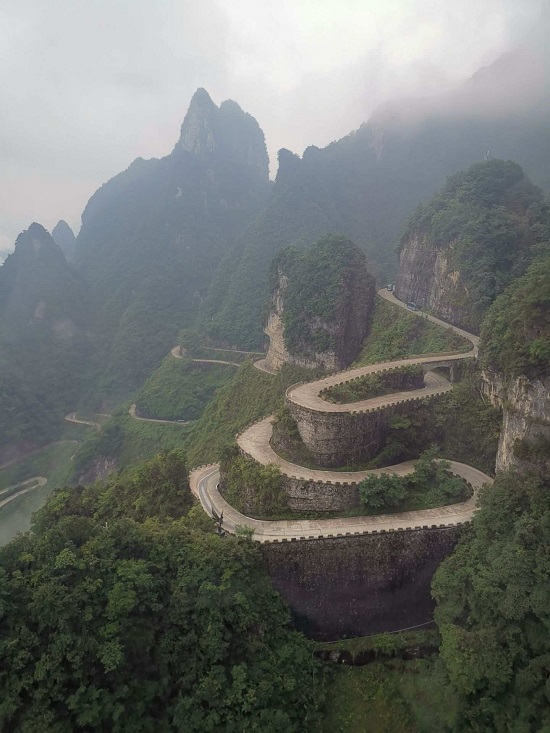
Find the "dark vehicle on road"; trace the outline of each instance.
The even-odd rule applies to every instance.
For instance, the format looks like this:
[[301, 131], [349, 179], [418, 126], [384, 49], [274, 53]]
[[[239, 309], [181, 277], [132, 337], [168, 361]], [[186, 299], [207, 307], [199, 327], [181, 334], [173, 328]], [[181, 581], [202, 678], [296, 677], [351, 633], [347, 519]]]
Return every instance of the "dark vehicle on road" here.
[[408, 302], [407, 305], [407, 307], [409, 310], [416, 311], [418, 310], [418, 306], [414, 303], [412, 302]]
[[394, 291], [394, 285], [395, 284], [391, 283], [386, 286], [387, 291], [392, 292]]

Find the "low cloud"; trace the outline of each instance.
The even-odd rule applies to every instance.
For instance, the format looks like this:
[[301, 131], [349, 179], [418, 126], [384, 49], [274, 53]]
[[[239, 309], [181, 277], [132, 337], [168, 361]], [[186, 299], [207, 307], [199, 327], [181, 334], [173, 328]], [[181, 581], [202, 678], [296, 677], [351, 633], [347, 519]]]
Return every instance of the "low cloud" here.
[[0, 230], [0, 250], [34, 219], [51, 228], [62, 217], [78, 230], [82, 209], [94, 190], [137, 157], [163, 156], [172, 149], [190, 98], [197, 87], [204, 86], [217, 103], [230, 97], [256, 117], [266, 134], [272, 164], [280, 146], [301, 153], [308, 144], [323, 146], [357, 128], [377, 106], [395, 97], [441, 95], [523, 40], [533, 26], [549, 30], [540, 20], [542, 0], [483, 0], [450, 4], [444, 0], [421, 4], [413, 0], [282, 0], [278, 3], [260, 3], [256, 0], [125, 0], [76, 3], [72, 0], [5, 0], [0, 7], [0, 78], [3, 113], [0, 123], [0, 198], [4, 204]]

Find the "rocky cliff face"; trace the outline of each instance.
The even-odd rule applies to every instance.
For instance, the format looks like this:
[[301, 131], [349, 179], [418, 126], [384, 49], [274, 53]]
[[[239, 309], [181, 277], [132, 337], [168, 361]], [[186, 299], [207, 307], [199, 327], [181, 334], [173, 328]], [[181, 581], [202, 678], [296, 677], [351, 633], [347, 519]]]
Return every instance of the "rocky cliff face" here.
[[520, 166], [510, 161], [489, 160], [478, 164], [448, 179], [446, 186], [428, 202], [415, 211], [401, 240], [400, 263], [396, 284], [396, 296], [405, 302], [413, 302], [458, 326], [477, 332], [489, 306], [528, 266], [535, 247], [545, 241], [549, 218], [548, 208], [540, 191], [528, 180]]
[[261, 181], [268, 182], [268, 157], [263, 133], [256, 120], [250, 115], [244, 112], [236, 102], [227, 99], [218, 108], [205, 90], [201, 88], [194, 94], [181, 128], [180, 137], [175, 147], [175, 151], [186, 151], [203, 160], [210, 160], [239, 167], [246, 167], [255, 173]]
[[496, 471], [512, 468], [526, 469], [550, 460], [550, 377], [531, 381], [524, 376], [506, 380], [496, 372], [485, 370], [483, 374], [485, 393], [494, 405], [503, 410], [503, 422], [499, 442], [496, 464]]
[[420, 232], [415, 232], [405, 241], [400, 257], [399, 271], [395, 286], [396, 297], [405, 302], [412, 302], [424, 309], [429, 309], [443, 319], [451, 323], [465, 327], [478, 323], [479, 319], [473, 303], [468, 297], [468, 287], [452, 259], [453, 248], [456, 243], [450, 243], [446, 248], [434, 247], [427, 235]]
[[311, 368], [319, 367], [331, 371], [346, 368], [356, 356], [367, 333], [374, 299], [374, 281], [367, 271], [364, 255], [354, 244], [342, 237], [329, 236], [322, 239], [303, 253], [288, 250], [275, 261], [272, 282], [271, 306], [265, 331], [271, 341], [266, 359], [269, 368], [278, 370], [285, 362]]
[[[266, 358], [266, 364], [268, 368], [277, 371], [286, 363], [293, 364], [312, 369], [318, 367], [331, 371], [335, 371], [343, 367], [342, 360], [342, 354], [338, 354], [337, 349], [324, 351], [312, 352], [309, 356], [289, 353], [285, 343], [284, 330], [284, 296], [288, 283], [288, 277], [279, 270], [278, 285], [272, 296], [272, 307], [269, 314], [265, 332], [269, 338], [269, 347]], [[342, 342], [345, 323], [323, 323], [319, 318], [312, 323], [312, 329], [322, 329], [337, 341]]]

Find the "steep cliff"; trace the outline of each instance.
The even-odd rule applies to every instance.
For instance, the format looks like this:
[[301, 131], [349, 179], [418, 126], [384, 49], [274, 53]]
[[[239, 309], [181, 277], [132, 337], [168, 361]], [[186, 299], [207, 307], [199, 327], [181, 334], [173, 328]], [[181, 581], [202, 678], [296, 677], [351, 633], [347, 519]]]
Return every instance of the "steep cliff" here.
[[482, 332], [482, 357], [484, 368], [485, 391], [493, 403], [503, 409], [503, 421], [497, 457], [497, 470], [512, 467], [526, 468], [550, 466], [550, 258], [543, 258], [532, 265], [524, 276], [516, 281], [493, 305], [485, 320]]
[[445, 187], [426, 204], [419, 206], [411, 218], [401, 241], [400, 265], [396, 283], [396, 294], [402, 300], [415, 303], [434, 312], [439, 317], [470, 330], [478, 331], [485, 312], [494, 299], [517, 277], [523, 273], [532, 257], [533, 248], [548, 237], [549, 213], [541, 192], [527, 179], [519, 165], [508, 161], [488, 160], [450, 178]]
[[272, 296], [266, 331], [270, 339], [270, 345], [266, 360], [269, 367], [278, 371], [285, 362], [313, 368], [320, 367], [329, 370], [345, 368], [352, 362], [359, 350], [368, 330], [375, 292], [374, 280], [367, 270], [365, 256], [352, 242], [342, 237], [328, 235], [303, 252], [292, 249], [283, 250], [274, 260], [271, 274]]

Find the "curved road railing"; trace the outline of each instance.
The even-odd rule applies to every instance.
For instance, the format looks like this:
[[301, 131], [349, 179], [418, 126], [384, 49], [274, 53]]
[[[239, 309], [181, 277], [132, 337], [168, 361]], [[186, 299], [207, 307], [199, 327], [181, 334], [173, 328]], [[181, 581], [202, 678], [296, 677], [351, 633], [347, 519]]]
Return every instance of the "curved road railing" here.
[[[370, 516], [332, 518], [312, 520], [257, 520], [243, 515], [230, 506], [218, 490], [219, 468], [217, 464], [202, 467], [191, 472], [190, 481], [192, 490], [208, 513], [223, 517], [223, 528], [234, 533], [239, 525], [254, 529], [254, 538], [259, 541], [298, 540], [354, 534], [408, 530], [433, 527], [454, 527], [470, 521], [475, 510], [477, 494], [482, 485], [492, 483], [492, 478], [472, 466], [451, 460], [451, 472], [467, 481], [472, 489], [472, 496], [465, 502], [425, 510]], [[401, 392], [343, 405], [326, 402], [319, 394], [327, 388], [367, 375], [412, 364], [431, 365], [443, 362], [458, 361], [477, 357], [479, 342], [478, 337], [421, 311], [412, 312], [446, 328], [450, 328], [472, 344], [471, 351], [427, 355], [351, 369], [313, 382], [291, 386], [287, 391], [287, 399], [315, 412], [358, 412], [379, 409], [402, 402], [443, 393], [452, 388], [447, 379], [428, 371], [424, 389]], [[242, 452], [262, 465], [275, 464], [286, 477], [333, 484], [358, 483], [370, 475], [393, 474], [404, 476], [413, 472], [416, 461], [409, 461], [383, 468], [356, 472], [330, 471], [311, 469], [291, 463], [277, 454], [271, 446], [273, 415], [252, 425], [236, 437]], [[398, 306], [407, 307], [384, 289], [379, 295]]]

